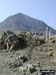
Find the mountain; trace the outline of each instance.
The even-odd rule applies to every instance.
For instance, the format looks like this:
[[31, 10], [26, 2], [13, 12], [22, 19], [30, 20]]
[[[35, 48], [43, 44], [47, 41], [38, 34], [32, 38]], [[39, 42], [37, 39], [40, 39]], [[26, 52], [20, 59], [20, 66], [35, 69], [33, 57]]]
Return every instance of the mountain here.
[[44, 34], [47, 26], [49, 29], [49, 31], [50, 29], [52, 33], [56, 33], [56, 30], [55, 30], [47, 25], [47, 24], [42, 21], [35, 19], [24, 14], [20, 13], [18, 13], [18, 14], [10, 16], [4, 20], [4, 21], [0, 23], [0, 32], [2, 32], [6, 30], [18, 30], [31, 31], [35, 32], [42, 33]]

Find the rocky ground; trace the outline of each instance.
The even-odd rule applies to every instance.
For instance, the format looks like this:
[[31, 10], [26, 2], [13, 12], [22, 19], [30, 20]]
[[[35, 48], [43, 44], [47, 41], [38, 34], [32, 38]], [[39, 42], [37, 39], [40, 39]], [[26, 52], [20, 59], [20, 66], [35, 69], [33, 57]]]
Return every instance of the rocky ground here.
[[[46, 43], [48, 44], [44, 44], [37, 46], [28, 46], [27, 48], [23, 49], [22, 49], [15, 51], [10, 52], [5, 50], [0, 50], [0, 75], [38, 75], [38, 69], [49, 70], [56, 70], [56, 43]], [[33, 66], [35, 70], [31, 70], [33, 71], [29, 70], [28, 71], [29, 64], [30, 66], [30, 68], [29, 69], [31, 68], [34, 69], [32, 68]], [[27, 65], [28, 67], [26, 67]]]

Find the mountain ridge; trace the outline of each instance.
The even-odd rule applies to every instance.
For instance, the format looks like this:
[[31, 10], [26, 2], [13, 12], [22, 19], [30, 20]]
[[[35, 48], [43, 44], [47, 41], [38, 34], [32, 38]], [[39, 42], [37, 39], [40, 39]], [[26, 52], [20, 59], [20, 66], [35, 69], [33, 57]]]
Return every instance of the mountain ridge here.
[[49, 29], [52, 33], [56, 33], [56, 30], [55, 30], [49, 26], [44, 22], [40, 20], [33, 18], [21, 13], [20, 13], [10, 16], [0, 23], [0, 32], [2, 32], [6, 30], [20, 30], [25, 31], [36, 32], [45, 34], [46, 27], [50, 28]]

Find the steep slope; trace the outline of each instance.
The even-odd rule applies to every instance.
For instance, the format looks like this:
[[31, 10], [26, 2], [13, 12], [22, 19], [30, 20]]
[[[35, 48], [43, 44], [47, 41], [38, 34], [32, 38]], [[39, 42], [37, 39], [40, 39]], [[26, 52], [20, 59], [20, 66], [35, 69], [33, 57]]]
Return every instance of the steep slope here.
[[38, 20], [30, 17], [21, 13], [18, 13], [18, 14], [8, 17], [7, 19], [0, 23], [0, 32], [4, 31], [5, 30], [9, 30], [7, 29], [12, 30], [21, 30], [30, 31], [42, 33], [46, 33], [45, 32], [47, 25], [49, 28], [52, 32], [52, 33], [56, 33], [56, 31], [43, 22], [43, 21]]

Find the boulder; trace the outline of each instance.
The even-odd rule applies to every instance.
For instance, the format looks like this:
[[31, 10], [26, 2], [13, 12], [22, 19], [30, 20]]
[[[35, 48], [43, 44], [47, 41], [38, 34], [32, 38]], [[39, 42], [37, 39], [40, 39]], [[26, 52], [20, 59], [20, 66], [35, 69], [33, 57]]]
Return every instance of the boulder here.
[[19, 60], [15, 58], [10, 58], [7, 63], [7, 65], [11, 68], [15, 68], [21, 66], [23, 64], [23, 60], [19, 59]]
[[10, 31], [5, 31], [7, 32], [4, 32], [1, 38], [1, 44], [0, 44], [2, 49], [6, 49], [11, 51], [12, 50], [16, 50], [20, 48], [25, 48], [27, 46], [27, 42], [25, 36], [22, 34], [18, 35], [18, 36], [14, 33]]

